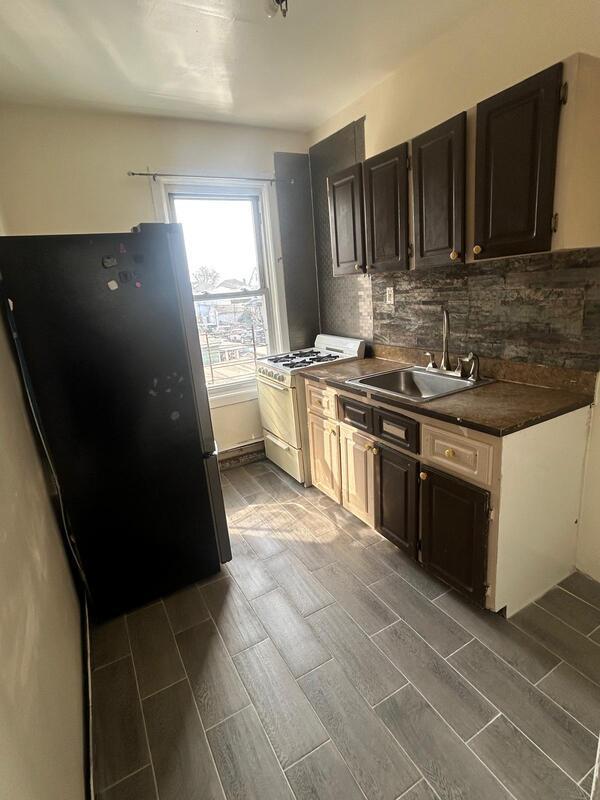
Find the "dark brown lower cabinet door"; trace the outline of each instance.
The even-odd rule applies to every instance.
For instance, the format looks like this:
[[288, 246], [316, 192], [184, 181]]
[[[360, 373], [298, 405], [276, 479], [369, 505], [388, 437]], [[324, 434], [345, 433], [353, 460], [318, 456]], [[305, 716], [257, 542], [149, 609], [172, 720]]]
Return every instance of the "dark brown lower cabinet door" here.
[[418, 462], [412, 458], [378, 445], [376, 480], [377, 484], [376, 523], [377, 530], [413, 558], [417, 559], [418, 526], [417, 505], [418, 479]]
[[423, 564], [428, 571], [445, 581], [477, 604], [485, 606], [487, 563], [487, 548], [489, 517], [489, 492], [446, 474], [425, 467], [421, 475], [421, 543]]

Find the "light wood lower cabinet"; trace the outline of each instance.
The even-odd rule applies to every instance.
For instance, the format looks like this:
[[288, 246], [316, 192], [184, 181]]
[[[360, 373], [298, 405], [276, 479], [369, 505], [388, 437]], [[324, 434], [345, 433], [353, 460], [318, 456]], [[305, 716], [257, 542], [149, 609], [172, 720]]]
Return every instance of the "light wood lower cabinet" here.
[[372, 440], [360, 434], [355, 429], [341, 423], [339, 429], [341, 464], [341, 482], [342, 502], [343, 506], [357, 517], [369, 525], [374, 527], [375, 517], [374, 478], [374, 466], [376, 450]]
[[339, 428], [338, 424], [309, 412], [308, 416], [308, 426], [312, 479], [313, 485], [337, 502], [341, 503], [341, 479], [339, 437]]

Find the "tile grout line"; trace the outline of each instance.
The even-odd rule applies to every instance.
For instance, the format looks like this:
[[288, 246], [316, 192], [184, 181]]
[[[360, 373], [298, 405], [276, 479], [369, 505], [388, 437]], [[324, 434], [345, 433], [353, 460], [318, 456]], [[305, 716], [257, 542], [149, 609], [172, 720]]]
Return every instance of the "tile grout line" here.
[[[351, 768], [346, 759], [330, 736], [330, 740], [333, 746], [348, 770], [348, 771], [365, 800], [369, 800], [366, 795], [359, 783], [356, 777], [354, 772]], [[301, 685], [299, 681], [301, 679], [295, 679], [298, 686], [307, 700], [326, 732], [329, 736], [329, 732], [327, 728], [316, 711], [313, 704]], [[364, 701], [368, 706], [369, 704], [364, 699], [358, 690], [356, 690], [359, 695]], [[324, 665], [323, 664], [315, 668], [315, 670], [311, 670], [310, 672], [317, 670]], [[397, 743], [402, 753], [404, 753], [403, 748]], [[336, 664], [337, 662], [333, 656], [329, 661], [335, 661]], [[305, 673], [306, 676], [310, 673]], [[417, 771], [420, 772], [420, 771], [417, 767]], [[380, 720], [378, 721], [382, 724]], [[294, 797], [296, 796], [294, 793]]]
[[489, 726], [499, 718], [502, 716], [502, 712], [498, 712], [494, 717], [485, 724], [482, 728], [477, 731], [470, 737], [466, 740], [464, 740], [465, 744], [469, 745], [471, 741], [481, 733]]
[[576, 594], [570, 590], [562, 586], [562, 582], [551, 588], [560, 588], [562, 591], [594, 609], [600, 613], [600, 607], [596, 605]]
[[131, 656], [132, 658], [132, 653], [130, 652], [126, 654], [110, 661], [92, 668], [91, 672], [96, 672], [105, 668], [113, 665]]
[[133, 670], [136, 686], [138, 698], [138, 702], [142, 717], [144, 731], [148, 754], [150, 762], [155, 790], [157, 800], [159, 797], [158, 785], [153, 760], [152, 752], [150, 747], [149, 738], [143, 704], [141, 697], [137, 672], [131, 644], [131, 640], [128, 622], [128, 616], [126, 613], [125, 618], [125, 625], [131, 656]]
[[600, 624], [594, 628], [588, 635], [587, 633], [587, 638], [590, 638], [590, 640], [592, 636], [599, 631], [600, 631]]
[[595, 739], [598, 739], [598, 733], [596, 733], [585, 725], [585, 724], [575, 717], [569, 710], [565, 708], [552, 697], [540, 686], [536, 686], [539, 692], [544, 695], [547, 699], [557, 706], [569, 717], [586, 731], [590, 733]]
[[[537, 601], [533, 601], [530, 605], [534, 605], [560, 622], [584, 638], [588, 639], [594, 631], [591, 631], [590, 634], [586, 634], [581, 631], [568, 623], [563, 619], [546, 608], [540, 605]], [[590, 639], [591, 642], [599, 647], [600, 645], [593, 640]]]
[[[444, 660], [448, 661], [448, 659], [455, 655], [461, 650], [466, 647], [470, 644], [475, 640], [475, 636], [471, 636], [473, 637], [467, 642], [457, 648], [446, 656], [445, 655]], [[468, 630], [467, 633], [471, 633]]]
[[[285, 782], [289, 788], [292, 798], [294, 798], [295, 794], [293, 790], [283, 767], [279, 759], [262, 721], [259, 713], [247, 690], [244, 682], [242, 678], [235, 662], [234, 658], [228, 649], [223, 639], [216, 623], [209, 608], [208, 610], [218, 635], [221, 639], [226, 652], [233, 667], [243, 687], [249, 702], [244, 708], [245, 709], [240, 709], [236, 712], [223, 720], [216, 724], [219, 725], [227, 719], [229, 719], [244, 710], [248, 708], [252, 708], [256, 716], [260, 726], [273, 753], [276, 763], [284, 777]], [[207, 731], [215, 727], [216, 726], [210, 726], [209, 728], [205, 728], [200, 715], [201, 724], [204, 730], [207, 741], [208, 746], [220, 782], [225, 797], [227, 797], [222, 782], [210, 744], [210, 741], [208, 740]], [[275, 649], [279, 654], [282, 659], [287, 667], [287, 663], [281, 654], [275, 643], [268, 634], [265, 628], [265, 632], [267, 634], [266, 638], [260, 641], [270, 640], [273, 645]], [[255, 647], [262, 642], [256, 642], [248, 648], [245, 648], [245, 650], [251, 649], [251, 647]], [[260, 619], [250, 604], [250, 606], [254, 614]], [[240, 655], [237, 652], [236, 655]], [[299, 685], [296, 680], [297, 685]], [[292, 674], [292, 678], [294, 677]], [[187, 676], [187, 670], [186, 673]]]
[[547, 678], [559, 667], [566, 662], [561, 659], [558, 664], [557, 664], [535, 682], [532, 684], [538, 688], [540, 683]]
[[[572, 782], [576, 785], [578, 785], [578, 781], [566, 772], [566, 770], [562, 767], [539, 745], [518, 725], [508, 716], [503, 713], [501, 715], [515, 728], [519, 731], [524, 738], [528, 740], [533, 747], [537, 750]], [[469, 749], [477, 755], [471, 746], [471, 740], [466, 743]]]
[[[103, 788], [99, 793], [99, 796], [119, 785], [127, 780], [143, 771], [149, 767], [152, 769], [152, 765], [149, 759], [148, 763], [128, 774], [122, 778], [115, 782]], [[149, 756], [150, 759], [150, 753]]]
[[[516, 629], [531, 639], [537, 644], [542, 647], [549, 652], [549, 653], [565, 663], [581, 676], [596, 686], [600, 688], [600, 681], [597, 681], [591, 678], [583, 672], [571, 662], [565, 659], [552, 649], [547, 644], [543, 642], [539, 639], [530, 634], [526, 631], [520, 628], [509, 620], [506, 621]], [[527, 677], [523, 675], [519, 672], [528, 682], [533, 684]], [[509, 664], [513, 669], [518, 672], [513, 666]], [[499, 657], [504, 661], [500, 655]], [[488, 647], [490, 650], [492, 649]], [[583, 636], [582, 634], [579, 635]]]
[[286, 772], [291, 769], [314, 753], [321, 748], [330, 743], [333, 743], [330, 736], [326, 741], [321, 743], [289, 765], [287, 767], [283, 768], [285, 773]]
[[468, 749], [473, 755], [506, 791], [513, 800], [519, 800], [500, 779], [488, 766], [470, 746], [444, 718], [437, 710], [434, 706], [431, 705], [423, 693], [413, 684], [409, 683], [425, 702], [440, 719], [443, 723], [449, 727], [458, 738]]
[[[600, 683], [599, 683], [590, 678], [582, 672], [570, 662], [564, 659], [544, 643], [539, 640], [507, 619], [504, 621], [514, 629], [528, 638], [534, 644], [541, 647], [560, 661], [556, 666], [562, 661], [583, 677], [600, 688]], [[470, 629], [465, 627], [443, 608], [434, 603], [436, 607], [452, 620], [463, 627], [467, 632], [474, 636], [474, 639], [487, 649], [500, 660], [516, 672], [530, 684], [534, 687], [536, 684], [516, 667], [509, 662], [506, 658], [491, 646], [486, 644], [480, 637], [473, 633]], [[550, 673], [546, 673], [540, 680]]]
[[595, 768], [595, 763], [591, 768], [583, 777], [579, 782], [580, 787], [582, 783], [587, 779], [589, 775], [594, 773]]
[[149, 694], [142, 697], [141, 698], [142, 701], [146, 700], [159, 694], [186, 680], [188, 675], [184, 675], [183, 677], [157, 690], [152, 692]]
[[[402, 798], [406, 798], [419, 784], [424, 783], [430, 788], [425, 778], [421, 777], [411, 786], [395, 799], [398, 800], [402, 800]], [[436, 797], [437, 799], [437, 794]]]
[[335, 661], [335, 660], [334, 656], [331, 656], [331, 657], [317, 666], [312, 668], [306, 672], [301, 675], [297, 676], [298, 677], [294, 676], [294, 679], [298, 682], [305, 677], [313, 672], [314, 672], [319, 669], [326, 664], [330, 663], [331, 661]]
[[[191, 680], [184, 662], [179, 646], [176, 635], [173, 635], [176, 647], [184, 672], [185, 679], [187, 682], [201, 727], [203, 731], [206, 744], [218, 781], [224, 796], [226, 795], [222, 780], [210, 744], [204, 724], [191, 682]], [[217, 635], [220, 635], [207, 604], [205, 603], [207, 609], [214, 626], [217, 631]]]
[[[410, 683], [406, 676], [403, 676], [406, 682], [401, 686], [396, 689], [388, 695], [380, 700], [370, 707], [374, 710], [399, 692], [403, 689]], [[402, 674], [404, 673], [399, 673]]]
[[249, 702], [242, 708], [238, 709], [234, 712], [225, 716], [217, 722], [203, 728], [206, 734], [207, 733], [212, 730], [236, 716], [242, 712], [249, 708], [254, 708], [254, 706], [251, 699], [249, 697]]

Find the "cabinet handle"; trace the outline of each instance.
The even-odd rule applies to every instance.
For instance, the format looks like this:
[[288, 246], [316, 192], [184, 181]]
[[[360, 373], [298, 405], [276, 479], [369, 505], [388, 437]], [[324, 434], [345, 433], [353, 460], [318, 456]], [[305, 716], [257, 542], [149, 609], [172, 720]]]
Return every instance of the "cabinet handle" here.
[[482, 252], [482, 248], [481, 246], [476, 244], [473, 248], [473, 253], [474, 255], [478, 255]]
[[357, 262], [354, 267], [355, 271], [360, 272], [362, 271], [362, 267]]
[[429, 477], [427, 472], [422, 471], [422, 472], [419, 473], [419, 476], [421, 480], [427, 480], [428, 478]]
[[450, 458], [454, 458], [456, 455], [455, 449], [449, 448], [444, 451], [444, 453], [445, 457]]
[[457, 260], [459, 257], [459, 253], [455, 250], [453, 249], [450, 253], [450, 259], [453, 261]]
[[336, 436], [336, 431], [334, 429], [330, 429], [330, 431], [329, 432], [331, 436]]
[[374, 446], [372, 448], [371, 446], [371, 451], [374, 456], [378, 454], [380, 449]]

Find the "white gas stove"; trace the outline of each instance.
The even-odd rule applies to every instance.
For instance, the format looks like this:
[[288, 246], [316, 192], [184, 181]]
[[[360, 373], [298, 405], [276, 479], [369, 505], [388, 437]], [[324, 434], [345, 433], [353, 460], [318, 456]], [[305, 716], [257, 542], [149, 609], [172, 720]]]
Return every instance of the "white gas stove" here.
[[364, 340], [320, 334], [316, 337], [314, 346], [281, 354], [272, 355], [258, 360], [257, 372], [259, 376], [271, 378], [290, 385], [291, 381], [286, 381], [284, 376], [291, 375], [303, 369], [320, 366], [330, 363], [364, 357], [365, 345]]
[[309, 478], [309, 460], [304, 383], [304, 377], [298, 373], [303, 370], [364, 357], [365, 340], [319, 334], [316, 338], [314, 346], [260, 359], [257, 364], [257, 379], [259, 400], [266, 454], [268, 458], [278, 465], [301, 483]]

